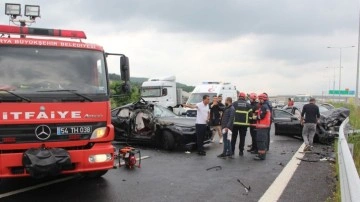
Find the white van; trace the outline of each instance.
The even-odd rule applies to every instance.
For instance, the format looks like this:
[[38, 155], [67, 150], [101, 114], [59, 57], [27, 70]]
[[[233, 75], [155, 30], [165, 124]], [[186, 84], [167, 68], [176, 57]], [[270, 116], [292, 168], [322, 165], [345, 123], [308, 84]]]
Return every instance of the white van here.
[[[226, 97], [231, 97], [235, 102], [237, 99], [237, 93], [236, 86], [232, 85], [231, 83], [215, 82], [202, 82], [201, 84], [197, 85], [190, 95], [188, 100], [186, 104], [194, 104], [198, 103], [202, 101], [204, 95], [209, 95], [210, 97], [210, 102], [212, 102], [212, 99], [215, 94], [217, 96], [222, 95], [223, 99], [222, 102], [224, 105]], [[187, 116], [194, 117], [196, 116], [196, 111], [195, 109], [183, 108], [183, 110], [180, 110], [181, 114], [185, 114], [185, 111]]]

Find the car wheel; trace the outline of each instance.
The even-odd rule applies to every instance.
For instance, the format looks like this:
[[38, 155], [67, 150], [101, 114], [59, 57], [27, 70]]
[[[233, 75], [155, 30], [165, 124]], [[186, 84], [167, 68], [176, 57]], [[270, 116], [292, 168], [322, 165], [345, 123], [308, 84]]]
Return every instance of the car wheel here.
[[175, 142], [174, 137], [172, 133], [168, 131], [164, 131], [162, 135], [162, 145], [163, 149], [168, 150], [173, 150], [175, 145]]
[[95, 178], [99, 178], [106, 174], [108, 171], [109, 170], [100, 170], [102, 171], [97, 171], [87, 172], [83, 174], [84, 176], [84, 177], [93, 179]]

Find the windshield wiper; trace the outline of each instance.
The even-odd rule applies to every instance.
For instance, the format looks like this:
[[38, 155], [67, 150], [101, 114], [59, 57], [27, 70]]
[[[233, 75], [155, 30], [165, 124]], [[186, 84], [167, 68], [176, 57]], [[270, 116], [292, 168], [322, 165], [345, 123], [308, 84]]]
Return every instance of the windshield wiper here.
[[[0, 89], [0, 91], [6, 92], [10, 94], [15, 96], [15, 97], [19, 98], [23, 101], [31, 102], [31, 101], [30, 99], [17, 94], [12, 92], [8, 90], [2, 89]], [[13, 101], [11, 100], [2, 100], [1, 98], [0, 102], [7, 101]], [[18, 100], [13, 100], [16, 101]]]
[[83, 98], [88, 101], [91, 102], [92, 102], [94, 101], [90, 98], [82, 94], [75, 92], [78, 90], [63, 89], [59, 89], [61, 90], [46, 90], [36, 91], [39, 92], [68, 92]]

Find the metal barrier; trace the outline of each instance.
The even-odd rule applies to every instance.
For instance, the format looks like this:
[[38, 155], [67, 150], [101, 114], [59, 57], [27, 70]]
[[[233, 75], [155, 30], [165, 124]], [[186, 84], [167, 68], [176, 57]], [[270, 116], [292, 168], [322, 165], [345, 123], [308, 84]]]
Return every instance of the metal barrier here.
[[340, 177], [341, 197], [341, 201], [346, 202], [351, 202], [360, 201], [360, 179], [357, 171], [348, 145], [346, 135], [345, 137], [344, 129], [345, 125], [350, 121], [348, 117], [341, 125], [339, 130], [338, 147], [338, 158]]

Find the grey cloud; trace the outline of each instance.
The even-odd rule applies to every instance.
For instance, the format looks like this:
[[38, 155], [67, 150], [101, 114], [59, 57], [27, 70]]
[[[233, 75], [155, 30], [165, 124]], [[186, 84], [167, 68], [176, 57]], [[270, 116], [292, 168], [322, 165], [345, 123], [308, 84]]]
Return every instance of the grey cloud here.
[[[271, 0], [244, 1], [200, 0], [193, 1], [189, 0], [180, 1], [158, 0], [109, 0], [105, 1], [91, 0], [66, 0], [55, 2], [15, 0], [13, 2], [40, 4], [43, 19], [39, 20], [40, 24], [66, 27], [67, 23], [81, 26], [85, 20], [90, 29], [105, 33], [115, 31], [136, 31], [148, 28], [153, 28], [163, 32], [184, 32], [198, 34], [202, 37], [206, 36], [212, 40], [225, 40], [251, 33], [259, 35], [265, 34], [282, 35], [327, 35], [339, 30], [349, 30], [353, 31], [357, 29], [357, 3], [350, 1], [324, 0], [301, 0], [296, 1], [280, 0], [275, 1]], [[101, 26], [107, 26], [105, 30]]]
[[[144, 0], [134, 0], [128, 1], [122, 0], [94, 1], [72, 1], [71, 8], [76, 14], [88, 19], [95, 24], [111, 21], [115, 29], [119, 31], [128, 29], [123, 25], [128, 25], [127, 22], [133, 22], [131, 29], [141, 30], [145, 27], [154, 27], [160, 31], [175, 32], [189, 32], [209, 35], [211, 37], [222, 39], [226, 39], [250, 33], [260, 34], [293, 35], [329, 34], [337, 30], [356, 30], [357, 13], [356, 2], [329, 0], [320, 0], [314, 1], [310, 0], [292, 1], [283, 0], [271, 1], [222, 1], [218, 0], [210, 1], [205, 0], [189, 1], [179, 1], [157, 0], [148, 1]], [[63, 0], [61, 3], [67, 4]]]

